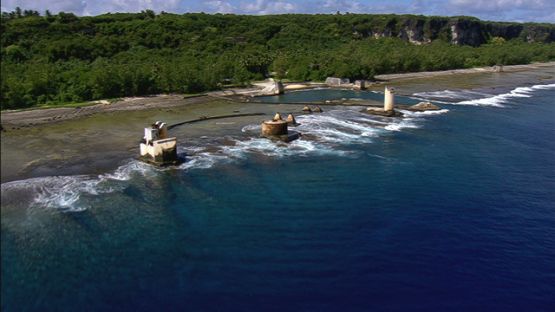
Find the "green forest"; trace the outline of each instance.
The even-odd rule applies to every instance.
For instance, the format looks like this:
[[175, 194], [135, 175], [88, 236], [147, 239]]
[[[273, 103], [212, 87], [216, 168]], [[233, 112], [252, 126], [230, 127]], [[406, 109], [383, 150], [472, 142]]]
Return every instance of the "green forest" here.
[[[445, 27], [437, 31], [424, 26], [426, 42], [422, 44], [412, 44], [397, 37], [403, 21], [418, 20], [431, 21], [434, 17], [407, 15], [337, 14], [294, 14], [255, 16], [247, 15], [188, 13], [180, 15], [149, 10], [138, 13], [108, 13], [103, 15], [78, 17], [71, 13], [52, 14], [47, 11], [43, 14], [18, 8], [13, 12], [3, 12], [1, 20], [1, 110], [55, 105], [129, 96], [168, 93], [193, 94], [230, 87], [247, 86], [252, 80], [262, 80], [271, 77], [296, 81], [323, 81], [330, 76], [343, 78], [372, 80], [376, 74], [456, 69], [498, 65], [525, 64], [555, 60], [555, 43], [528, 42], [522, 37], [506, 39], [485, 34], [487, 42], [476, 47], [454, 45]], [[378, 38], [365, 35], [370, 30], [390, 31], [391, 36]], [[470, 17], [459, 17], [471, 21], [477, 19]]]

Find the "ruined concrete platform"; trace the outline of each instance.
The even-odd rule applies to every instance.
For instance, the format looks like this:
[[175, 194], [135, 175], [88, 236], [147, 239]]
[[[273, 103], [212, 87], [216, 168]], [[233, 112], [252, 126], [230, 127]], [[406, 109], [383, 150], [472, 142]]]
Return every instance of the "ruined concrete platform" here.
[[288, 135], [277, 135], [261, 134], [260, 137], [269, 139], [273, 141], [290, 142], [295, 140], [301, 137], [303, 135], [299, 132], [295, 131], [288, 131]]

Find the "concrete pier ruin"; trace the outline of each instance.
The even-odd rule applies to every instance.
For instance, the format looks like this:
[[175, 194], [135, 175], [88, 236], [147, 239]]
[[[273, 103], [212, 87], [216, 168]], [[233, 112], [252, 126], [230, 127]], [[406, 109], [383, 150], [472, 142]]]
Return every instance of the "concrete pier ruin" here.
[[369, 108], [363, 112], [371, 114], [389, 117], [401, 117], [403, 114], [400, 112], [394, 110], [395, 102], [394, 88], [387, 86], [386, 85], [384, 95], [384, 105], [383, 109], [381, 108]]
[[289, 142], [299, 138], [302, 135], [298, 132], [294, 131], [289, 131], [288, 128], [289, 123], [288, 120], [292, 119], [294, 122], [294, 116], [290, 115], [287, 121], [282, 119], [281, 114], [277, 113], [274, 118], [274, 119], [262, 122], [262, 130], [261, 137], [270, 139], [276, 141]]
[[140, 144], [140, 155], [138, 159], [150, 163], [162, 166], [179, 164], [185, 160], [177, 156], [177, 139], [174, 137], [168, 139], [167, 124], [158, 121], [149, 127], [144, 129], [144, 136]]
[[390, 111], [394, 109], [395, 99], [394, 92], [394, 88], [387, 86], [385, 87], [384, 100], [384, 111]]
[[270, 82], [268, 84], [264, 89], [259, 92], [259, 95], [276, 95], [283, 94], [284, 92], [284, 87], [282, 82], [280, 81], [275, 81], [274, 79], [270, 78]]

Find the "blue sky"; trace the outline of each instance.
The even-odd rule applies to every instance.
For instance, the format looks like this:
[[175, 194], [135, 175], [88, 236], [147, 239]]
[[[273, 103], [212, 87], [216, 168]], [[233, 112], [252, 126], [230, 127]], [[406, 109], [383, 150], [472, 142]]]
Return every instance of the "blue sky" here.
[[88, 15], [97, 15], [109, 12], [138, 12], [145, 9], [151, 9], [158, 13], [162, 11], [180, 14], [188, 12], [226, 13], [260, 15], [294, 13], [335, 13], [339, 11], [343, 13], [376, 13], [416, 14], [449, 16], [460, 15], [474, 16], [483, 20], [500, 21], [531, 22], [540, 22], [555, 23], [555, 0], [403, 0], [256, 0], [110, 0], [1, 0], [1, 11], [11, 11], [18, 7], [25, 9], [37, 10], [41, 13], [48, 9], [53, 13], [63, 12], [72, 12], [79, 16]]

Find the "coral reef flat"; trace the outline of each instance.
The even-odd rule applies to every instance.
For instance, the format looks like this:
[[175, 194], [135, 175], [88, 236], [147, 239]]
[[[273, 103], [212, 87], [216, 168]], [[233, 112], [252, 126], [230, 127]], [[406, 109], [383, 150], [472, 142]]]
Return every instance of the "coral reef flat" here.
[[[162, 120], [170, 125], [204, 116], [226, 115], [236, 113], [262, 113], [270, 116], [280, 109], [278, 103], [266, 103], [262, 105], [254, 103], [227, 100], [225, 96], [202, 96], [186, 98], [180, 95], [171, 94], [140, 98], [127, 98], [119, 102], [72, 108], [39, 109], [15, 112], [2, 111], [2, 141], [1, 182], [40, 176], [99, 173], [115, 168], [125, 159], [137, 157], [142, 128], [157, 120]], [[506, 66], [503, 72], [496, 73], [484, 68], [463, 70], [383, 75], [377, 76], [377, 83], [369, 86], [368, 90], [381, 91], [386, 84], [395, 86], [397, 94], [409, 96], [415, 93], [449, 90], [464, 90], [483, 89], [493, 93], [501, 93], [506, 92], [516, 85], [543, 83], [555, 80], [555, 62], [528, 65]], [[225, 123], [214, 120], [188, 126], [186, 133], [178, 140], [188, 140], [211, 134], [223, 136], [231, 131], [240, 131], [241, 125], [261, 121], [262, 116], [242, 116]], [[304, 104], [287, 106], [291, 113], [301, 113]], [[234, 94], [240, 94], [243, 90], [236, 90]], [[299, 84], [303, 89], [307, 84]], [[353, 104], [353, 100], [346, 104]]]

